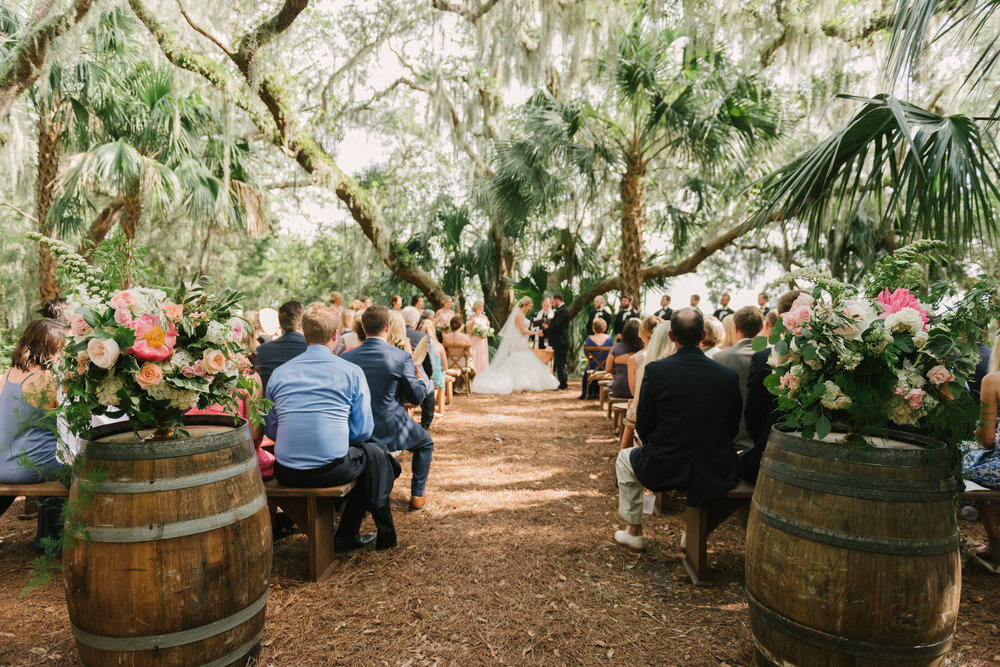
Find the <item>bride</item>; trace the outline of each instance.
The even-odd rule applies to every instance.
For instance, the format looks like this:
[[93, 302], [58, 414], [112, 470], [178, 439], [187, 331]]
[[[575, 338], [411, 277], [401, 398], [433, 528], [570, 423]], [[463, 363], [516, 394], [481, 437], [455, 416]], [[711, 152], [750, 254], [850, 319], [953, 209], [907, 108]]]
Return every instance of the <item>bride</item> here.
[[501, 342], [488, 368], [476, 376], [472, 384], [472, 392], [482, 394], [508, 394], [512, 392], [526, 390], [533, 391], [556, 390], [559, 382], [551, 373], [546, 365], [539, 361], [529, 346], [529, 336], [537, 334], [529, 331], [526, 314], [533, 304], [530, 297], [523, 297], [516, 305], [515, 309], [500, 332]]

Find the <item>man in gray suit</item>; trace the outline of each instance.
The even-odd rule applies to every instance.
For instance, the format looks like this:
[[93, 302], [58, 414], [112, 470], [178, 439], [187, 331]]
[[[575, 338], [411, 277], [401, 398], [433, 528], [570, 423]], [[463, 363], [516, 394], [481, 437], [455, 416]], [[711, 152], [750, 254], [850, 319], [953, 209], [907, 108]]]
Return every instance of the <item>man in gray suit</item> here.
[[738, 342], [734, 345], [715, 354], [714, 360], [738, 372], [743, 410], [739, 432], [733, 443], [738, 449], [747, 449], [754, 444], [748, 432], [746, 422], [747, 382], [751, 360], [753, 355], [752, 340], [761, 330], [763, 326], [763, 317], [759, 309], [754, 306], [746, 306], [736, 311], [733, 316]]

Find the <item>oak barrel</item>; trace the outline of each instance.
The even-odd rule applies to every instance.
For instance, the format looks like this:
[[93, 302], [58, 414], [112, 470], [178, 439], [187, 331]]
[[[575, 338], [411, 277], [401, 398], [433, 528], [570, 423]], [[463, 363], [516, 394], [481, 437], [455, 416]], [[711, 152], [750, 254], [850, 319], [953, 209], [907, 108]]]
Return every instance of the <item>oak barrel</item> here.
[[833, 665], [906, 667], [944, 664], [954, 634], [961, 584], [958, 531], [953, 504], [954, 485], [944, 444], [914, 435], [886, 432], [873, 439], [876, 447], [805, 439], [798, 434], [771, 431], [751, 505], [746, 542], [746, 586], [757, 665]]
[[69, 615], [81, 659], [85, 665], [242, 665], [258, 651], [268, 596], [271, 564], [271, 531], [266, 499], [248, 424], [225, 416], [194, 416], [184, 418], [188, 437], [156, 441], [137, 439], [127, 423], [99, 427], [81, 453], [81, 462], [70, 491], [69, 507], [77, 513], [67, 521], [67, 530], [72, 536], [88, 535], [63, 552], [64, 577]]

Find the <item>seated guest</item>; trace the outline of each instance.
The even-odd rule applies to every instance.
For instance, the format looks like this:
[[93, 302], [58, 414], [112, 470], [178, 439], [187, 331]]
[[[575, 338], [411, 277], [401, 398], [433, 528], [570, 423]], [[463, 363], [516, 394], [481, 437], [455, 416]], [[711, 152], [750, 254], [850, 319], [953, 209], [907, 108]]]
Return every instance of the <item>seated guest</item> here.
[[614, 536], [616, 542], [634, 551], [645, 551], [646, 541], [642, 534], [642, 504], [644, 488], [659, 492], [678, 489], [687, 491], [687, 505], [694, 507], [702, 507], [725, 495], [738, 481], [737, 458], [731, 443], [739, 428], [741, 400], [736, 372], [708, 359], [698, 346], [705, 333], [703, 317], [697, 309], [687, 308], [673, 312], [668, 336], [678, 348], [672, 356], [645, 364], [636, 416], [636, 432], [645, 446], [622, 450], [617, 458], [616, 471], [619, 488], [619, 513], [629, 524], [628, 530], [618, 530]]
[[739, 376], [743, 415], [741, 420], [739, 433], [733, 443], [738, 449], [745, 449], [753, 446], [753, 440], [750, 436], [746, 424], [746, 408], [747, 382], [751, 360], [754, 353], [752, 349], [752, 340], [759, 332], [763, 325], [763, 318], [757, 306], [745, 306], [726, 318], [734, 322], [735, 337], [737, 342], [732, 346], [721, 351], [715, 356], [714, 360], [736, 371]]
[[[588, 375], [604, 369], [609, 351], [597, 351], [593, 353], [593, 358], [588, 357], [582, 380], [582, 392], [578, 399], [594, 398], [598, 396], [599, 388], [597, 384], [593, 384], [588, 395], [584, 395], [588, 388]], [[608, 347], [610, 343], [610, 337], [607, 333], [607, 322], [598, 316], [592, 324], [594, 333], [586, 338], [583, 347]]]
[[714, 357], [721, 349], [719, 346], [725, 337], [725, 331], [720, 321], [713, 317], [705, 317], [705, 326], [706, 334], [700, 345], [703, 352], [710, 358]]
[[[421, 313], [416, 307], [410, 306], [405, 308], [401, 312], [405, 325], [405, 332], [410, 344], [411, 349], [415, 349], [425, 337], [429, 338], [428, 343], [428, 349], [430, 352], [432, 342], [437, 340], [436, 333], [433, 337], [416, 330], [421, 320]], [[426, 431], [431, 428], [435, 412], [436, 400], [434, 391], [429, 391], [421, 404], [421, 425]], [[422, 372], [423, 378], [433, 378], [433, 360], [429, 354], [423, 359], [418, 372], [418, 377]], [[424, 318], [430, 320], [433, 318]]]
[[389, 310], [390, 326], [388, 341], [391, 345], [412, 354], [414, 349], [409, 340], [405, 320], [400, 312]]
[[442, 335], [442, 343], [452, 345], [456, 344], [465, 345], [471, 345], [471, 338], [466, 334], [462, 332], [463, 326], [463, 322], [461, 316], [455, 315], [448, 321], [449, 331]]
[[979, 360], [977, 364], [972, 378], [968, 382], [970, 392], [975, 400], [980, 402], [980, 390], [982, 381], [989, 372], [989, 365], [992, 352], [992, 348], [988, 347], [981, 341], [977, 341], [977, 346], [979, 350]]
[[345, 351], [354, 347], [360, 344], [360, 340], [355, 330], [355, 325], [356, 311], [350, 308], [343, 309], [341, 327], [334, 353], [339, 356]]
[[[0, 380], [0, 482], [14, 484], [34, 484], [56, 479], [63, 467], [57, 456], [58, 441], [55, 422], [46, 412], [57, 407], [56, 376], [48, 369], [62, 351], [69, 327], [61, 322], [50, 318], [40, 318], [29, 323], [11, 354], [11, 367]], [[42, 539], [59, 539], [62, 531], [61, 511], [65, 501], [61, 498], [40, 498], [34, 549], [46, 549], [55, 556], [60, 550], [43, 544]], [[0, 516], [15, 501], [15, 496], [0, 496]]]
[[646, 361], [646, 353], [654, 332], [662, 322], [662, 319], [654, 315], [644, 318], [641, 322], [639, 329], [639, 335], [644, 348], [631, 356], [627, 363], [627, 373], [629, 390], [633, 398], [629, 403], [624, 422], [620, 450], [633, 446], [635, 408], [638, 395], [638, 384], [642, 369]]
[[301, 330], [303, 308], [300, 302], [294, 301], [288, 301], [280, 306], [278, 313], [279, 323], [284, 333], [278, 339], [260, 345], [257, 349], [257, 368], [261, 378], [263, 390], [266, 392], [268, 382], [271, 375], [276, 368], [305, 351], [306, 347], [306, 341]]
[[[356, 479], [357, 483], [346, 498], [346, 504], [334, 537], [334, 547], [337, 552], [350, 551], [376, 541], [376, 550], [396, 546], [396, 537], [389, 500], [394, 480], [399, 473], [398, 463], [382, 448], [366, 442], [372, 434], [374, 425], [368, 385], [361, 369], [332, 353], [340, 323], [340, 315], [329, 306], [309, 306], [302, 319], [302, 327], [308, 346], [304, 352], [274, 371], [264, 396], [274, 403], [266, 418], [266, 435], [275, 441], [274, 475], [285, 487], [335, 487]], [[360, 535], [359, 530], [366, 511], [372, 514], [379, 535]]]
[[[720, 319], [725, 333], [722, 343], [719, 345], [720, 351], [727, 349], [735, 345], [740, 339], [736, 331], [734, 316], [735, 315], [731, 314]], [[763, 318], [760, 319], [763, 323]]]
[[437, 341], [435, 328], [431, 320], [422, 320], [418, 327], [418, 331], [427, 335], [429, 343], [427, 354], [432, 360], [432, 380], [434, 384], [436, 414], [440, 415], [444, 414], [445, 400], [445, 391], [446, 377], [445, 372], [448, 368], [446, 351], [441, 343]]
[[[745, 417], [744, 421], [749, 436], [753, 442], [753, 447], [740, 453], [740, 476], [748, 482], [755, 483], [758, 475], [761, 458], [772, 427], [777, 421], [780, 415], [777, 411], [777, 398], [764, 386], [764, 381], [773, 369], [767, 362], [772, 350], [769, 346], [764, 350], [752, 354], [746, 385]], [[778, 300], [775, 319], [789, 310], [797, 297], [804, 292], [794, 289], [783, 294]]]
[[632, 318], [625, 325], [622, 331], [622, 340], [613, 346], [606, 360], [605, 371], [613, 376], [612, 396], [620, 398], [633, 398], [628, 383], [628, 361], [631, 356], [643, 349], [644, 345], [639, 335], [640, 320]]
[[[980, 447], [972, 449], [965, 454], [962, 461], [963, 477], [986, 488], [1000, 489], [1000, 456], [997, 449], [997, 419], [1000, 400], [1000, 354], [995, 348], [1000, 342], [999, 336], [989, 360], [988, 371], [982, 381], [980, 391], [982, 410], [982, 425], [976, 434]], [[987, 536], [987, 542], [977, 549], [977, 555], [1000, 565], [1000, 503], [984, 503], [978, 506], [979, 518], [983, 525]]]
[[370, 389], [375, 425], [371, 440], [389, 451], [409, 450], [413, 453], [410, 508], [418, 511], [426, 505], [425, 488], [432, 457], [433, 442], [428, 432], [407, 415], [404, 403], [421, 404], [428, 392], [434, 393], [425, 382], [417, 378], [411, 355], [388, 344], [389, 328], [389, 310], [382, 306], [373, 306], [365, 311], [361, 319], [366, 338], [360, 346], [343, 354], [342, 358], [359, 366], [364, 373]]

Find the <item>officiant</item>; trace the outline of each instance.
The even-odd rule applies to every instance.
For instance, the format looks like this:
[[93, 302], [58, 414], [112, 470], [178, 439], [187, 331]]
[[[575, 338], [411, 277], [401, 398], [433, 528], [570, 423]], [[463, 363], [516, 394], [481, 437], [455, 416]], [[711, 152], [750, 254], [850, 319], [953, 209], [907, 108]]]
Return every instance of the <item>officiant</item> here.
[[532, 328], [541, 331], [535, 342], [535, 349], [552, 349], [552, 345], [548, 338], [547, 333], [548, 325], [554, 314], [552, 307], [552, 301], [549, 297], [545, 297], [542, 301], [540, 310], [532, 317]]

